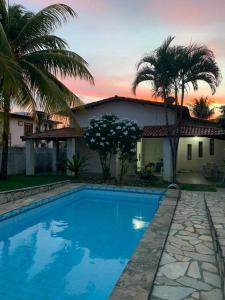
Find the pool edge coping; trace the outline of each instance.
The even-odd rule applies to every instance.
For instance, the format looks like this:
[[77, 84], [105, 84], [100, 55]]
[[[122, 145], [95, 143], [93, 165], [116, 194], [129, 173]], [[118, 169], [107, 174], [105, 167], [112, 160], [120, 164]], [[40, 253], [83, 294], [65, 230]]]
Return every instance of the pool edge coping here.
[[167, 190], [165, 197], [160, 206], [152, 221], [138, 245], [135, 251], [117, 282], [108, 299], [111, 300], [149, 300], [153, 289], [154, 283], [161, 259], [169, 233], [179, 198], [179, 191], [171, 190]]
[[[6, 212], [1, 212], [1, 205], [3, 205], [7, 203], [1, 204], [0, 205], [0, 222], [23, 213], [41, 206], [55, 201], [56, 200], [80, 190], [85, 189], [101, 190], [112, 191], [124, 191], [138, 193], [148, 193], [161, 195], [163, 196], [165, 192], [163, 191], [145, 188], [133, 187], [120, 187], [111, 185], [109, 185], [82, 184], [82, 183], [71, 188], [57, 194], [56, 194], [49, 196], [44, 194], [47, 192], [43, 192], [43, 194], [35, 195], [34, 196], [38, 197], [37, 199], [33, 199], [28, 203], [23, 204], [23, 202], [20, 207], [15, 207], [15, 209], [12, 209]], [[15, 200], [10, 203], [16, 202], [15, 203], [19, 200]], [[23, 198], [27, 200], [27, 197]]]

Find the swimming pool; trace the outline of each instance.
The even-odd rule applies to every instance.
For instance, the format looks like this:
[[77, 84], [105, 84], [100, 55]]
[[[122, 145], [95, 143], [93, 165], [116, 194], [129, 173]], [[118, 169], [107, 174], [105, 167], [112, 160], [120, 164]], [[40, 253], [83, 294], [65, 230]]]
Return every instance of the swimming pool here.
[[45, 201], [46, 203], [35, 208], [9, 218], [0, 222], [0, 300], [106, 300], [110, 294], [115, 284], [133, 253], [146, 229], [157, 211], [163, 193], [157, 192], [148, 192], [143, 190], [103, 189], [88, 187], [83, 187], [71, 192], [65, 193]]

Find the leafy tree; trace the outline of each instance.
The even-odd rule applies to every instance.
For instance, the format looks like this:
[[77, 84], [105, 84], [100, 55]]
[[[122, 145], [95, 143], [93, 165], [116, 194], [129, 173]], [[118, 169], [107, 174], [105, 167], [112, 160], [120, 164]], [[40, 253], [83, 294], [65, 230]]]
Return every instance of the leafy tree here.
[[0, 0], [0, 99], [3, 110], [2, 156], [1, 173], [1, 178], [7, 178], [8, 141], [9, 131], [9, 119], [11, 106], [14, 104], [30, 111], [42, 110], [49, 114], [71, 114], [70, 107], [76, 105], [80, 102], [79, 98], [66, 87], [59, 79], [69, 76], [74, 78], [78, 77], [93, 83], [93, 78], [87, 69], [88, 65], [86, 61], [76, 53], [69, 51], [67, 43], [60, 37], [54, 35], [54, 31], [71, 17], [76, 17], [75, 10], [64, 4], [57, 4], [48, 6], [37, 13], [30, 12], [22, 6], [15, 4], [7, 6], [5, 0]]
[[89, 160], [84, 156], [82, 156], [78, 153], [74, 155], [73, 154], [72, 160], [67, 160], [66, 164], [66, 168], [72, 172], [73, 172], [75, 177], [77, 178], [82, 171], [83, 173], [88, 165], [87, 161]]
[[[180, 136], [181, 134], [181, 125], [183, 120], [184, 100], [185, 96], [191, 85], [196, 92], [198, 89], [198, 85], [199, 81], [203, 81], [208, 84], [211, 89], [212, 93], [215, 93], [216, 89], [220, 82], [221, 74], [212, 51], [205, 46], [195, 44], [191, 44], [187, 47], [181, 46], [171, 46], [174, 37], [169, 37], [163, 44], [152, 53], [144, 57], [139, 63], [137, 67], [137, 73], [133, 83], [133, 91], [135, 94], [138, 84], [145, 82], [150, 82], [152, 85], [153, 95], [161, 97], [164, 103], [165, 109], [165, 116], [172, 157], [173, 167], [173, 176], [172, 180], [176, 182], [176, 174], [177, 154]], [[175, 112], [174, 126], [169, 126], [168, 111], [169, 106], [173, 108]], [[172, 105], [170, 100], [174, 98], [174, 102]]]
[[102, 167], [103, 175], [104, 180], [110, 178], [110, 168], [113, 154], [116, 154], [117, 148], [116, 124], [118, 117], [112, 114], [107, 114], [97, 118], [91, 118], [90, 124], [85, 133], [85, 137], [87, 144], [91, 150], [97, 151], [99, 155], [100, 161]]
[[201, 97], [198, 99], [194, 99], [194, 103], [191, 106], [191, 110], [194, 116], [201, 119], [207, 119], [211, 118], [214, 114], [214, 108], [211, 108], [210, 105], [212, 103], [209, 99], [208, 101], [208, 97]]
[[223, 106], [220, 106], [219, 111], [220, 109], [220, 114], [218, 118], [220, 126], [221, 125], [224, 129], [225, 127], [225, 105], [221, 105]]

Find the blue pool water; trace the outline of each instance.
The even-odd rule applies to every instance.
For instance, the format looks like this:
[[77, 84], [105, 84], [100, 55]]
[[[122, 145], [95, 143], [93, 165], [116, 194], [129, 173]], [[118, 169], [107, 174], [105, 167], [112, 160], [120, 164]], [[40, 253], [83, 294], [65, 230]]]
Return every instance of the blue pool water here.
[[107, 300], [115, 284], [135, 249], [145, 230], [156, 212], [161, 194], [139, 193], [119, 191], [101, 190], [85, 188], [78, 191], [65, 195], [51, 202], [0, 222], [0, 300]]

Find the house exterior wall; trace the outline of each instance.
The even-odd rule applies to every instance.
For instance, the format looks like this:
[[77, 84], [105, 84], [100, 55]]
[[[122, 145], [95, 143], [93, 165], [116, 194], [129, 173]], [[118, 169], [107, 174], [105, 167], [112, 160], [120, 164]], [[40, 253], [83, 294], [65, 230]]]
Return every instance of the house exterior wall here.
[[163, 160], [163, 139], [161, 138], [145, 138], [143, 139], [142, 140], [142, 165], [146, 165], [150, 162], [154, 163], [159, 162], [162, 158]]
[[10, 121], [10, 133], [11, 139], [10, 137], [11, 142], [11, 146], [16, 147], [23, 147], [25, 146], [25, 142], [22, 141], [20, 137], [24, 135], [24, 123], [28, 123], [33, 124], [33, 131], [35, 126], [33, 120], [18, 118], [11, 118]]
[[[91, 117], [99, 117], [104, 114], [112, 113], [116, 115], [120, 118], [123, 119], [127, 118], [131, 120], [135, 120], [141, 126], [162, 125], [166, 125], [164, 108], [152, 105], [145, 104], [141, 104], [127, 101], [128, 102], [119, 102], [107, 103], [91, 108], [87, 108], [86, 110], [74, 112], [75, 118], [81, 127], [88, 127]], [[174, 114], [172, 110], [168, 110], [169, 120], [171, 124], [174, 119]], [[71, 127], [74, 125], [71, 119]]]
[[[76, 153], [78, 153], [82, 156], [84, 156], [89, 159], [88, 160], [87, 162], [88, 164], [86, 171], [92, 173], [96, 173], [101, 174], [102, 172], [102, 170], [98, 154], [96, 151], [93, 151], [88, 148], [84, 139], [82, 138], [78, 138], [80, 139], [76, 139], [75, 145]], [[112, 158], [111, 170], [111, 174], [114, 175], [115, 175], [116, 167], [116, 158], [114, 155]]]
[[[223, 161], [225, 158], [225, 141], [221, 140], [214, 139], [214, 155], [210, 155], [210, 140], [209, 138], [199, 137], [193, 137], [189, 138], [181, 138], [179, 144], [178, 153], [177, 170], [180, 171], [184, 170], [197, 171], [202, 171], [202, 164], [207, 163], [215, 163], [219, 166], [223, 167]], [[187, 147], [188, 143], [192, 145], [192, 156], [191, 160], [187, 160]], [[203, 142], [203, 157], [199, 157], [199, 142]]]

